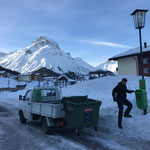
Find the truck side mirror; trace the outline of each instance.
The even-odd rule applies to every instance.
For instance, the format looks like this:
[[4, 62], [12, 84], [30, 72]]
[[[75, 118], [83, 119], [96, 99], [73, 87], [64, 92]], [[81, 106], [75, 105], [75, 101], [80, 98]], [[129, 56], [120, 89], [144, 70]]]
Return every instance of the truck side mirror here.
[[22, 100], [22, 95], [19, 95], [19, 100]]

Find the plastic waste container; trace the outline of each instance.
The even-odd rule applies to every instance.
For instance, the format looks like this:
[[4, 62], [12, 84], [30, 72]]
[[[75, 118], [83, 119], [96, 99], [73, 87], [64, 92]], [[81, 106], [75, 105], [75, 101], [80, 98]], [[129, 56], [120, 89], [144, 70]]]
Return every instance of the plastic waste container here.
[[141, 109], [147, 109], [148, 106], [147, 101], [147, 92], [145, 90], [139, 89], [135, 91], [136, 103], [138, 108]]
[[42, 100], [42, 93], [40, 89], [35, 89], [33, 90], [32, 101], [37, 102], [41, 102]]
[[65, 119], [67, 123], [68, 126], [74, 129], [81, 129], [82, 127], [86, 127], [94, 125], [95, 126], [95, 130], [97, 130], [97, 127], [99, 115], [99, 108], [102, 102], [100, 101], [95, 100], [91, 99], [88, 99], [87, 96], [76, 96], [74, 97], [69, 97], [63, 98], [64, 106], [65, 104]]

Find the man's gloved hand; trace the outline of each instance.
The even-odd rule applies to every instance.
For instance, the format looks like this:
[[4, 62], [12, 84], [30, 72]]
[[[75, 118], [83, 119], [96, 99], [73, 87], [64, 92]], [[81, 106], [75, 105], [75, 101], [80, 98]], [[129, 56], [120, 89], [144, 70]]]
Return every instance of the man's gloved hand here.
[[131, 90], [132, 93], [136, 91], [132, 90]]
[[115, 97], [113, 97], [113, 101], [116, 102], [117, 100], [117, 98]]

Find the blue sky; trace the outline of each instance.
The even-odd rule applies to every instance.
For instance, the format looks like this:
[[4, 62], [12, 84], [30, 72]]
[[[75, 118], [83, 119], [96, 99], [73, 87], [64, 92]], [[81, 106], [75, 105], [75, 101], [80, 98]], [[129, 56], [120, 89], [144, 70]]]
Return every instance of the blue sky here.
[[[33, 40], [34, 40], [40, 36], [46, 36], [54, 40], [58, 43], [60, 47], [63, 51], [68, 52], [74, 57], [80, 57], [87, 62], [92, 65], [97, 65], [103, 62], [109, 58], [115, 55], [125, 51], [130, 48], [139, 47], [139, 36], [138, 30], [134, 29], [133, 18], [129, 15], [136, 9], [150, 9], [150, 0], [0, 0], [0, 51], [7, 52], [11, 52], [25, 47], [31, 44]], [[150, 10], [146, 15], [146, 21], [145, 28], [142, 29], [142, 41], [150, 44]]]

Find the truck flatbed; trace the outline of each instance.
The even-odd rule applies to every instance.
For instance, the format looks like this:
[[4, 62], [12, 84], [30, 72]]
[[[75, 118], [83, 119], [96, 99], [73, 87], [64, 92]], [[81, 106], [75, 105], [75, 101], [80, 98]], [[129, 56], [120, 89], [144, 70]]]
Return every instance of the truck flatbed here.
[[31, 113], [39, 115], [48, 117], [53, 118], [64, 118], [65, 114], [64, 108], [64, 104], [62, 103], [44, 103], [32, 102], [28, 104], [32, 105], [31, 106]]

